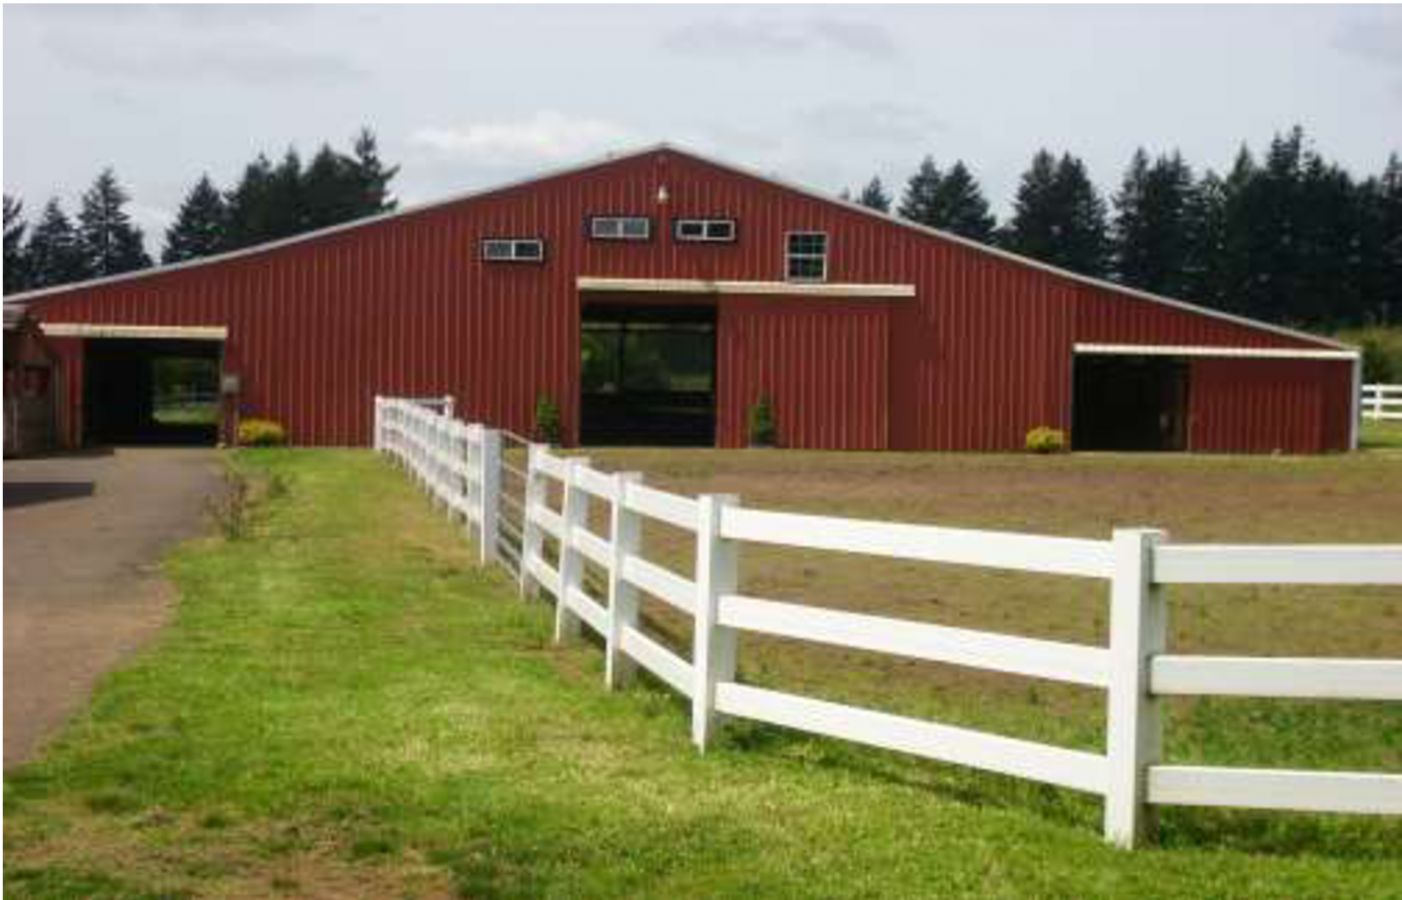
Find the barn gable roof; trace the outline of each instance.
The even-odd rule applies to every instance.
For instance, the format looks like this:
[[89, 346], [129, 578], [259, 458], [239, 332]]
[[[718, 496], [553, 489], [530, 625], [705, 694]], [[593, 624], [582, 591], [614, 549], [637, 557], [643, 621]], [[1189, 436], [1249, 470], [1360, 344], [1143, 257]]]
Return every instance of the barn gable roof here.
[[1072, 282], [1110, 291], [1116, 294], [1157, 304], [1334, 349], [1355, 350], [1353, 346], [1314, 334], [1194, 304], [1064, 269], [875, 209], [733, 163], [722, 161], [667, 142], [661, 142], [626, 152], [622, 152], [500, 184], [359, 219], [228, 252], [142, 270], [39, 289], [4, 298], [5, 306], [22, 305], [57, 295], [110, 284], [149, 278], [187, 269], [216, 265], [231, 260], [271, 252], [285, 247], [494, 195], [543, 181], [565, 177], [664, 151], [686, 156], [704, 164], [881, 221]]

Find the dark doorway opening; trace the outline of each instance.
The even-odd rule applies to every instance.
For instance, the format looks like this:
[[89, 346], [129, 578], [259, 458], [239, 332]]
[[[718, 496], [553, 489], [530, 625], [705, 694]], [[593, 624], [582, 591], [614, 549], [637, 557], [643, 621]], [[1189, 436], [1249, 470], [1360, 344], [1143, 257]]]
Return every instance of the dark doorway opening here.
[[218, 439], [220, 412], [220, 380], [222, 343], [215, 341], [152, 339], [101, 339], [87, 340], [84, 370], [84, 442], [90, 444], [165, 444], [214, 445]]
[[1186, 449], [1186, 415], [1188, 384], [1188, 366], [1184, 361], [1168, 357], [1079, 355], [1074, 360], [1074, 379], [1072, 447], [1078, 450], [1153, 451], [1180, 451]]
[[596, 445], [711, 446], [715, 444], [715, 387], [716, 315], [714, 306], [629, 306], [600, 304], [584, 306], [581, 327], [581, 444]]

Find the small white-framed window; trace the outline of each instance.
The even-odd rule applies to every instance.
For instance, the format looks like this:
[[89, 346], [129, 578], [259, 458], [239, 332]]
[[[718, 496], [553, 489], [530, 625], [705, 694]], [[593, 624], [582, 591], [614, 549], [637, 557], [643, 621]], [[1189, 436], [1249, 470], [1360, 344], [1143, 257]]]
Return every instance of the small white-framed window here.
[[494, 262], [544, 262], [544, 240], [540, 238], [484, 238], [481, 242], [482, 260]]
[[820, 282], [826, 280], [827, 272], [827, 234], [823, 232], [789, 232], [786, 236], [786, 278], [790, 281], [811, 281]]
[[727, 218], [712, 218], [708, 219], [674, 219], [674, 240], [681, 242], [733, 242], [736, 238], [736, 220]]
[[651, 238], [651, 219], [643, 216], [594, 216], [590, 218], [589, 231], [591, 238], [605, 240], [637, 240], [644, 241]]

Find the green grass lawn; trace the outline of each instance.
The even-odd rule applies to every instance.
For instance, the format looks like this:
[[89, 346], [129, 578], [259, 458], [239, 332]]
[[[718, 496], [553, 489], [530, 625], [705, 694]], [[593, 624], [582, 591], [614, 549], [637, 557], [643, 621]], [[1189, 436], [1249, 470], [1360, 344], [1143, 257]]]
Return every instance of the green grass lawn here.
[[1375, 450], [1402, 449], [1402, 421], [1383, 421], [1365, 420], [1360, 430], [1359, 439], [1360, 448], [1367, 450]]
[[[105, 680], [91, 706], [36, 763], [6, 776], [5, 892], [15, 897], [294, 896], [1218, 896], [1397, 896], [1402, 890], [1402, 827], [1394, 820], [1177, 811], [1165, 818], [1164, 848], [1126, 854], [1100, 842], [1098, 803], [1070, 792], [757, 726], [734, 725], [716, 751], [700, 758], [688, 744], [688, 711], [677, 698], [644, 684], [614, 695], [601, 689], [602, 654], [592, 644], [550, 645], [550, 610], [518, 601], [504, 575], [474, 569], [470, 545], [387, 463], [361, 451], [249, 451], [235, 459], [262, 486], [245, 538], [187, 543], [167, 563], [182, 596], [175, 622], [136, 662]], [[1225, 702], [1203, 720], [1204, 732], [1229, 745], [1244, 723], [1263, 734], [1292, 722], [1233, 715]]]

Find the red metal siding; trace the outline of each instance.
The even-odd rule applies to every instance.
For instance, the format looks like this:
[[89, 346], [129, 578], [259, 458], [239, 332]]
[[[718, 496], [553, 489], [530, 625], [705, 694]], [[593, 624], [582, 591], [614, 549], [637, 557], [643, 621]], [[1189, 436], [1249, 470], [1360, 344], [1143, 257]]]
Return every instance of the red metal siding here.
[[718, 445], [737, 448], [747, 443], [746, 419], [748, 408], [766, 393], [773, 400], [779, 445], [850, 450], [887, 448], [888, 419], [888, 316], [885, 302], [725, 297], [719, 308], [717, 387]]
[[[772, 308], [786, 312], [758, 316], [762, 301], [736, 301], [735, 335], [752, 347], [770, 347], [784, 328], [810, 328], [811, 339], [783, 349], [785, 384], [825, 384], [835, 403], [804, 395], [794, 440], [809, 446], [888, 446], [899, 449], [1016, 449], [1033, 425], [1069, 426], [1071, 345], [1076, 341], [1309, 346], [1309, 342], [1129, 297], [889, 222], [671, 150], [657, 150], [234, 259], [55, 295], [35, 303], [36, 316], [49, 321], [228, 326], [227, 369], [243, 374], [242, 410], [283, 420], [298, 444], [368, 443], [374, 393], [455, 394], [465, 414], [519, 431], [528, 430], [537, 393], [550, 392], [561, 405], [568, 438], [578, 433], [579, 276], [774, 281], [784, 278], [784, 234], [795, 229], [828, 232], [830, 282], [913, 284], [916, 297], [889, 300], [885, 343], [874, 339], [872, 306], [852, 301], [802, 297]], [[482, 264], [477, 241], [490, 235], [540, 235], [547, 240], [546, 264]], [[654, 218], [654, 238], [642, 243], [589, 241], [584, 219], [598, 213], [648, 214]], [[680, 244], [670, 239], [672, 217], [725, 216], [737, 218], [739, 238], [734, 244]], [[721, 354], [741, 391], [758, 383], [766, 360], [747, 358], [722, 341]], [[722, 397], [721, 440], [736, 443], [744, 396]], [[831, 348], [850, 340], [875, 356], [843, 368], [831, 359]], [[1347, 399], [1347, 390], [1329, 398], [1330, 413]], [[657, 188], [666, 185], [669, 200], [659, 204]]]
[[1077, 285], [1075, 341], [1085, 343], [1119, 343], [1210, 346], [1300, 348], [1321, 349], [1320, 343], [1191, 310], [1179, 308], [1094, 286]]
[[1315, 453], [1349, 449], [1351, 408], [1337, 402], [1352, 393], [1352, 365], [1351, 361], [1199, 358], [1191, 362], [1189, 379], [1189, 450], [1215, 452], [1262, 452]]

